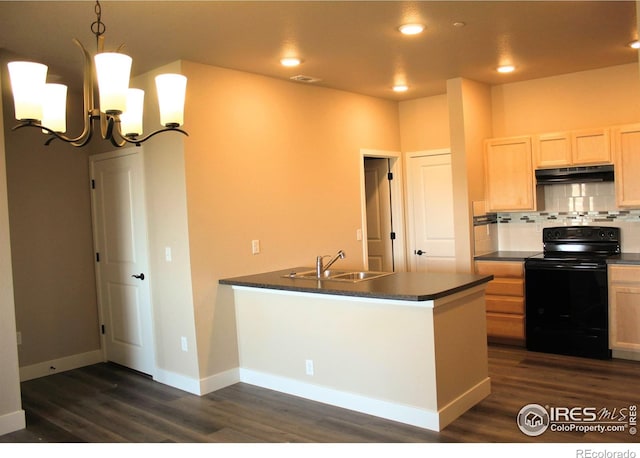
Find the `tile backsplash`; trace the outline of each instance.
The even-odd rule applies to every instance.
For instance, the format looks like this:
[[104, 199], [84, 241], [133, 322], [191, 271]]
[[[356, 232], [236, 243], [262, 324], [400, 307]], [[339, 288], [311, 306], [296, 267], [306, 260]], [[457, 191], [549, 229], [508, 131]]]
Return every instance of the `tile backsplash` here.
[[581, 183], [544, 186], [544, 211], [532, 212], [484, 214], [484, 203], [474, 202], [474, 218], [475, 254], [477, 255], [499, 250], [510, 251], [542, 251], [542, 227], [582, 225], [614, 226], [621, 228], [622, 248], [624, 252], [640, 252], [640, 210], [616, 210], [614, 183]]

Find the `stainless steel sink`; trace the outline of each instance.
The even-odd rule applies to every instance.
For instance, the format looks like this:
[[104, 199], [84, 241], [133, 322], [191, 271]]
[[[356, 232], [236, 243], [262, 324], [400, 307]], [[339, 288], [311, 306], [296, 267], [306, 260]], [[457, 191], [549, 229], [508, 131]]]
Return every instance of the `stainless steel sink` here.
[[[364, 271], [343, 271], [329, 270], [322, 273], [320, 280], [350, 282], [352, 283], [369, 280], [392, 274], [392, 272]], [[315, 270], [307, 270], [309, 271], [293, 272], [283, 276], [287, 278], [300, 279], [309, 279], [318, 280], [317, 275]]]

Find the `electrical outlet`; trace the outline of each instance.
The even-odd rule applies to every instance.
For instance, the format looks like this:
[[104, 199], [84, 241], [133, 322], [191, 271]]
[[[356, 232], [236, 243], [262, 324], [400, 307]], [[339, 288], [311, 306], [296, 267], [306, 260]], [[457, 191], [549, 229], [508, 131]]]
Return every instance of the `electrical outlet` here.
[[314, 376], [314, 365], [313, 360], [305, 360], [305, 363], [306, 375]]
[[22, 343], [22, 338], [20, 330], [19, 332], [18, 330], [16, 334], [17, 340], [17, 345], [21, 345]]
[[171, 247], [167, 247], [169, 246], [165, 247], [165, 261], [168, 262], [172, 262], [172, 252]]
[[252, 254], [259, 254], [260, 252], [260, 241], [258, 240], [252, 240], [251, 244], [252, 246]]
[[183, 352], [188, 352], [188, 342], [186, 337], [182, 335], [181, 340], [181, 348]]

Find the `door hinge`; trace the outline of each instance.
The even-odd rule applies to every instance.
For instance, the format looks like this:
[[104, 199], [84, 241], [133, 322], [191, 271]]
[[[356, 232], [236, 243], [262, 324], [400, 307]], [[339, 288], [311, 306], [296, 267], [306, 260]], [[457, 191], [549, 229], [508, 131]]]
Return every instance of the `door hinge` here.
[[392, 172], [388, 172], [387, 177], [388, 181], [392, 181], [393, 179], [393, 174]]
[[100, 262], [100, 256], [99, 252], [96, 252], [96, 262]]
[[101, 326], [101, 334], [103, 334], [104, 336], [105, 332], [105, 326], [103, 323]]
[[392, 231], [390, 234], [390, 238], [391, 240], [395, 240], [396, 238], [396, 233]]
[[93, 179], [91, 179], [91, 188], [94, 189], [95, 189], [95, 180]]

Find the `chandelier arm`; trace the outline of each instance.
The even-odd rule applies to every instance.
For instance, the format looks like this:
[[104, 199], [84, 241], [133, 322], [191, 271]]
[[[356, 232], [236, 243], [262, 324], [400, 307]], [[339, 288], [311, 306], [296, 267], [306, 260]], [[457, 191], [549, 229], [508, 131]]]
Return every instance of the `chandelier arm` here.
[[[106, 123], [105, 128], [103, 132], [103, 139], [107, 139], [111, 142], [113, 146], [118, 147], [123, 147], [126, 143], [121, 139], [123, 138], [120, 132], [119, 128], [120, 122], [119, 118], [115, 116], [107, 115], [102, 116], [101, 112], [101, 125], [104, 121]], [[119, 136], [120, 140], [117, 140]]]
[[161, 133], [166, 132], [172, 131], [181, 133], [186, 136], [190, 135], [185, 131], [176, 127], [165, 127], [167, 128], [160, 129], [149, 134], [141, 138], [135, 137], [129, 137], [123, 136], [122, 138], [125, 142], [133, 144], [140, 147], [140, 144], [148, 140], [154, 136]]
[[58, 139], [74, 146], [84, 146], [90, 139], [91, 135], [89, 134], [88, 138], [83, 139], [82, 143], [77, 143], [77, 139], [71, 138], [66, 136], [47, 127], [40, 124], [39, 122], [31, 120], [27, 120], [29, 121], [24, 121], [12, 127], [12, 131], [22, 128], [27, 127], [32, 127], [40, 129], [46, 131], [50, 136], [45, 143], [47, 147], [53, 140]]

